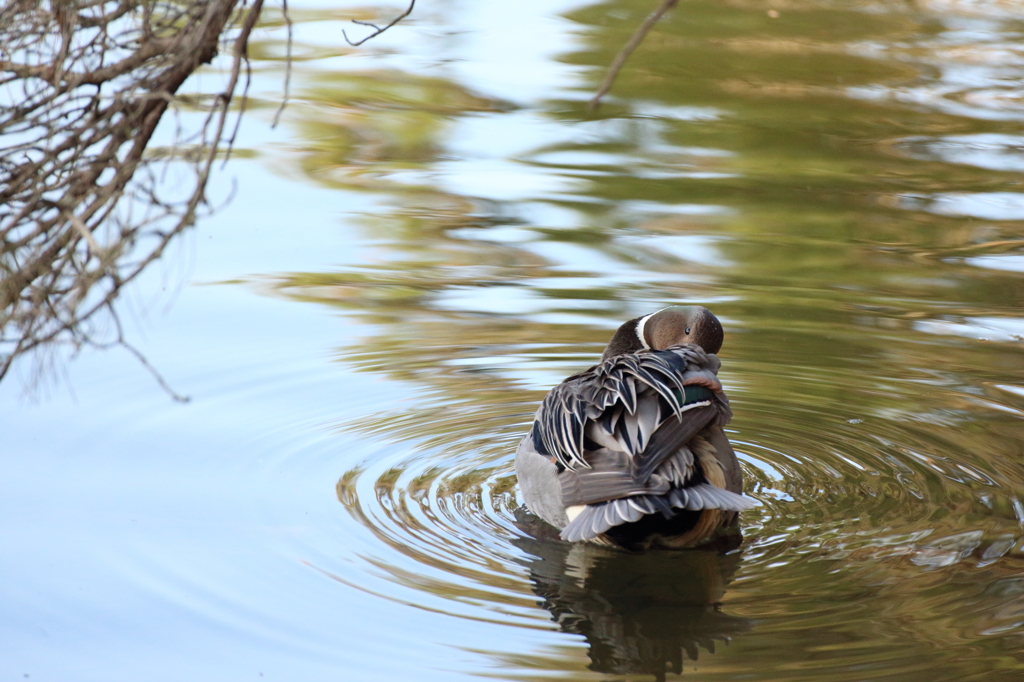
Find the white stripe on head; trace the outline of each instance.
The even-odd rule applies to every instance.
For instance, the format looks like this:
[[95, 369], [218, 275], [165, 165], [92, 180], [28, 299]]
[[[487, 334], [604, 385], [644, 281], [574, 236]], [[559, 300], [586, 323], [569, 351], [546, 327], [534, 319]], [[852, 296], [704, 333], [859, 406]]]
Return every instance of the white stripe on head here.
[[644, 349], [651, 350], [651, 347], [646, 340], [645, 335], [645, 328], [646, 324], [651, 317], [673, 306], [668, 306], [656, 312], [643, 317], [638, 321], [636, 330], [638, 338]]
[[651, 350], [651, 348], [645, 338], [645, 326], [647, 322], [655, 313], [643, 317], [638, 321], [636, 329], [638, 338], [644, 349]]

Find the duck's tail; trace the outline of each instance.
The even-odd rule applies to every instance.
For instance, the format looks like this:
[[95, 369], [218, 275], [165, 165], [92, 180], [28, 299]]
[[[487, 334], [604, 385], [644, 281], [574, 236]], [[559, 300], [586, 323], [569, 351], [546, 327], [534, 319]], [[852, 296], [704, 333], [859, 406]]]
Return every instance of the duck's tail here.
[[667, 519], [672, 518], [680, 508], [693, 511], [705, 510], [744, 511], [757, 505], [756, 501], [707, 483], [701, 483], [690, 487], [670, 489], [666, 494], [638, 495], [572, 508], [568, 512], [578, 512], [562, 530], [560, 536], [563, 540], [571, 542], [594, 539], [615, 526], [638, 521], [646, 514], [660, 513]]

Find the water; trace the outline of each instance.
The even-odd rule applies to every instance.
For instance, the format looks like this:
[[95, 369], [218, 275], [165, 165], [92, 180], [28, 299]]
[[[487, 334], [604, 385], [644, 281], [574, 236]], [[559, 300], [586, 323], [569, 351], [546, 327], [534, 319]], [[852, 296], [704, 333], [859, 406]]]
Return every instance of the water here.
[[[635, 3], [447, 3], [418, 6], [412, 20], [356, 50], [343, 46], [340, 32], [367, 9], [310, 3], [297, 6], [293, 99], [278, 129], [268, 127], [281, 94], [285, 31], [270, 10], [253, 47], [256, 102], [241, 131], [239, 153], [215, 179], [213, 194], [233, 201], [190, 234], [121, 302], [134, 340], [190, 404], [173, 403], [127, 353], [84, 350], [75, 359], [51, 358], [39, 385], [28, 362], [0, 388], [5, 473], [0, 484], [0, 677], [43, 680], [444, 679], [649, 679], [680, 670], [691, 680], [1015, 680], [1024, 676], [1024, 364], [1023, 193], [1024, 10], [1011, 2], [774, 3], [696, 1], [683, 4], [641, 45], [597, 114], [584, 108], [606, 65], [648, 9]], [[559, 544], [517, 504], [511, 452], [547, 387], [592, 362], [620, 321], [677, 302], [702, 302], [725, 323], [722, 377], [736, 413], [729, 430], [759, 509], [744, 513], [741, 551], [633, 554]]]

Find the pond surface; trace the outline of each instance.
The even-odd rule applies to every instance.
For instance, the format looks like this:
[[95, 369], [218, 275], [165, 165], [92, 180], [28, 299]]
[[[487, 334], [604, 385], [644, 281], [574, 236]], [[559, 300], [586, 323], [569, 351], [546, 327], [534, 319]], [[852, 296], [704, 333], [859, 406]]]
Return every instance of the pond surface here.
[[[269, 126], [282, 95], [286, 33], [279, 11], [268, 9], [253, 46], [254, 97], [232, 161], [215, 177], [211, 194], [233, 200], [187, 235], [121, 302], [131, 338], [189, 404], [176, 404], [127, 352], [84, 350], [76, 357], [23, 362], [0, 389], [4, 474], [0, 480], [0, 680], [648, 680], [676, 673], [697, 680], [1019, 680], [1024, 668], [1024, 5], [999, 1], [692, 0], [680, 5], [635, 52], [600, 111], [585, 108], [604, 71], [651, 2], [422, 2], [408, 21], [357, 49], [343, 45], [350, 18], [391, 18], [401, 7], [297, 3], [291, 103], [276, 130]], [[723, 379], [736, 415], [729, 429], [758, 509], [743, 513], [741, 551], [628, 554], [558, 543], [517, 502], [511, 455], [540, 398], [558, 380], [593, 363], [618, 323], [679, 301], [706, 304], [724, 321]]]

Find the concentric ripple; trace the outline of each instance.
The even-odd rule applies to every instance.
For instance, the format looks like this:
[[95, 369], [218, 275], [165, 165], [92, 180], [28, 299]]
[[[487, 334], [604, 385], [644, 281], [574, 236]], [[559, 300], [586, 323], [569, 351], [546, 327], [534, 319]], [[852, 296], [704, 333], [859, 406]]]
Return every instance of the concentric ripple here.
[[[702, 550], [636, 555], [605, 548], [563, 543], [516, 501], [512, 453], [542, 391], [507, 391], [505, 403], [476, 405], [432, 394], [433, 409], [380, 415], [365, 428], [381, 433], [390, 418], [400, 432], [428, 431], [437, 411], [476, 412], [478, 417], [445, 421], [449, 444], [395, 449], [362, 461], [339, 476], [336, 494], [346, 513], [377, 543], [358, 555], [361, 577], [333, 575], [348, 585], [394, 601], [451, 616], [528, 629], [558, 629], [585, 638], [592, 669], [604, 672], [665, 674], [729, 645], [732, 652], [749, 636], [813, 638], [825, 627], [832, 637], [857, 644], [833, 656], [818, 672], [831, 674], [877, 660], [888, 636], [913, 637], [917, 645], [885, 663], [891, 673], [914, 674], [926, 649], [937, 642], [979, 636], [1020, 637], [1024, 626], [1002, 600], [1024, 563], [1020, 545], [1021, 474], [1011, 455], [1016, 445], [998, 433], [1018, 433], [1019, 396], [925, 368], [883, 381], [860, 371], [730, 360], [726, 355], [722, 371], [736, 415], [728, 431], [745, 471], [746, 491], [762, 505], [742, 515], [743, 546], [731, 554]], [[988, 583], [950, 600], [928, 597], [944, 583], [964, 581], [971, 574]], [[948, 624], [924, 638], [920, 617], [902, 610], [917, 602], [926, 603], [928, 618]], [[895, 631], [864, 632], [862, 618], [879, 608]], [[475, 376], [503, 369], [478, 357], [472, 365]], [[842, 391], [811, 398], [825, 376]], [[952, 615], [967, 607], [975, 614], [971, 626], [959, 624]], [[551, 358], [538, 352], [538, 377], [551, 373]], [[987, 435], [971, 428], [981, 418], [994, 425]], [[898, 604], [889, 595], [896, 583], [902, 596]], [[994, 450], [1005, 450], [1007, 458], [991, 457]], [[575, 368], [563, 358], [566, 375]]]
[[[380, 543], [377, 549], [360, 557], [374, 576], [406, 588], [396, 592], [393, 586], [377, 589], [364, 583], [356, 586], [413, 605], [475, 619], [533, 627], [538, 625], [531, 601], [522, 595], [524, 584], [514, 569], [520, 556], [511, 543], [520, 533], [515, 526], [514, 475], [511, 471], [511, 458], [495, 464], [465, 455], [453, 457], [420, 453], [391, 460], [367, 461], [345, 472], [337, 483], [337, 496], [346, 511]], [[432, 600], [423, 600], [426, 595], [444, 600], [441, 607]]]
[[[386, 551], [361, 556], [367, 575], [356, 584], [334, 575], [337, 579], [380, 596], [421, 608], [470, 619], [523, 628], [548, 630], [553, 620], [563, 631], [586, 638], [593, 669], [604, 672], [661, 674], [680, 671], [686, 662], [752, 628], [748, 620], [720, 612], [716, 606], [742, 557], [713, 551], [635, 555], [604, 547], [560, 542], [556, 532], [516, 503], [511, 456], [503, 457], [496, 463], [465, 456], [446, 461], [443, 453], [423, 453], [392, 463], [378, 462], [348, 470], [337, 483], [338, 498], [349, 514], [372, 533]], [[655, 612], [636, 611], [636, 603], [657, 602]], [[367, 586], [366, 576], [392, 585]], [[506, 440], [509, 454], [517, 442]], [[689, 578], [679, 585], [680, 570]]]

